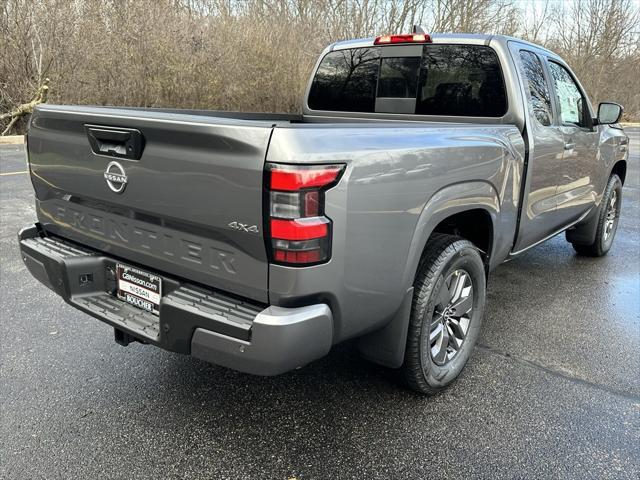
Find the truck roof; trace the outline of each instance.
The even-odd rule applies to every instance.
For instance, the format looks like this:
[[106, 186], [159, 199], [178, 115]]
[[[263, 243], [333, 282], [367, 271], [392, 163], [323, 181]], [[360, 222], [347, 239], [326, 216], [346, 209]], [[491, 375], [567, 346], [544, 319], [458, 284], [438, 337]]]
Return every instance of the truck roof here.
[[[488, 44], [492, 41], [498, 42], [506, 45], [510, 40], [529, 45], [552, 55], [557, 56], [555, 53], [539, 45], [514, 37], [503, 35], [479, 34], [449, 33], [451, 34], [429, 33], [432, 43], [443, 43]], [[339, 41], [334, 43], [328, 47], [328, 51], [342, 50], [345, 49], [374, 46], [375, 37], [364, 38]]]

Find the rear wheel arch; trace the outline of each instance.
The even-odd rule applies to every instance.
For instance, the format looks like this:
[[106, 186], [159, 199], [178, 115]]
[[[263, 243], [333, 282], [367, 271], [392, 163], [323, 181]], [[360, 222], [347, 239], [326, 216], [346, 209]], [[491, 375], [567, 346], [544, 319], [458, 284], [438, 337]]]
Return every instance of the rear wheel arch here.
[[416, 231], [416, 235], [420, 235], [419, 250], [413, 253], [408, 260], [408, 283], [412, 284], [418, 271], [421, 260], [425, 255], [429, 240], [436, 234], [450, 234], [468, 240], [476, 246], [480, 252], [488, 274], [491, 256], [494, 250], [495, 238], [495, 226], [499, 217], [499, 210], [492, 204], [484, 203], [482, 204], [473, 204], [441, 211], [431, 217], [428, 227], [420, 232]]
[[[452, 233], [447, 222], [457, 225], [462, 234], [457, 236], [470, 240], [483, 252], [483, 259], [489, 266], [489, 261], [497, 251], [495, 247], [497, 238], [496, 234], [501, 215], [501, 201], [496, 189], [489, 181], [468, 181], [447, 186], [437, 192], [426, 202], [415, 227], [411, 244], [409, 249], [405, 271], [404, 284], [407, 288], [413, 284], [418, 268], [421, 259], [428, 241], [434, 233]], [[478, 240], [479, 236], [470, 234], [468, 228], [460, 228], [461, 220], [469, 221], [477, 218], [490, 232], [482, 240]], [[475, 243], [479, 241], [480, 245]]]
[[494, 227], [491, 215], [486, 209], [480, 208], [474, 208], [457, 213], [450, 216], [441, 221], [432, 231], [431, 236], [436, 233], [453, 235], [467, 240], [474, 244], [480, 250], [485, 263], [488, 263], [493, 247]]

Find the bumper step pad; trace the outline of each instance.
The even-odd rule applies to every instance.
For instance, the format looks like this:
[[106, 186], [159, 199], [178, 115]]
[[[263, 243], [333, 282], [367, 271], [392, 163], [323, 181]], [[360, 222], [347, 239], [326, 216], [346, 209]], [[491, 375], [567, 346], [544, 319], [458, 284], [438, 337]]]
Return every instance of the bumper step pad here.
[[189, 335], [191, 335], [194, 328], [203, 327], [234, 338], [250, 342], [252, 328], [256, 317], [265, 307], [243, 301], [219, 292], [183, 284], [162, 298], [161, 315], [173, 324], [171, 328], [189, 328]]
[[122, 301], [111, 295], [106, 293], [102, 294], [76, 298], [71, 301], [80, 307], [112, 322], [121, 325], [129, 330], [147, 338], [153, 341], [157, 341], [159, 337], [159, 329], [160, 323], [158, 317], [146, 311], [132, 306]]
[[182, 286], [165, 297], [165, 300], [169, 299], [176, 304], [181, 306], [190, 307], [200, 312], [203, 316], [216, 317], [222, 321], [237, 324], [238, 328], [249, 330], [256, 316], [262, 311], [264, 307], [259, 306], [240, 301], [219, 293], [190, 286]]

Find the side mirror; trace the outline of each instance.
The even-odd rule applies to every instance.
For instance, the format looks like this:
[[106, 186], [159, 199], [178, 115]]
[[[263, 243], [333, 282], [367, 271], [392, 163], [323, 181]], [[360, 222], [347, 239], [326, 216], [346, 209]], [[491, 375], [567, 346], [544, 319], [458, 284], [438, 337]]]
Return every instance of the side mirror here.
[[598, 124], [611, 124], [618, 123], [622, 115], [623, 111], [623, 107], [617, 103], [609, 102], [603, 102], [599, 104], [597, 118]]

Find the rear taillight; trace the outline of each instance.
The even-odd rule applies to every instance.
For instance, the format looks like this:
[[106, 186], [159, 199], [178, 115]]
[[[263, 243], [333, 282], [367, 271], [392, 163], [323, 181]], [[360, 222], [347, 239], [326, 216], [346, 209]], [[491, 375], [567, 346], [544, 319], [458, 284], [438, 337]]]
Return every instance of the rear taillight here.
[[345, 165], [320, 165], [298, 166], [268, 163], [266, 184], [268, 188], [269, 213], [267, 229], [269, 236], [267, 241], [270, 248], [271, 262], [294, 266], [305, 266], [325, 262], [331, 258], [331, 245], [332, 225], [331, 220], [324, 215], [325, 197], [324, 192], [337, 183]]

